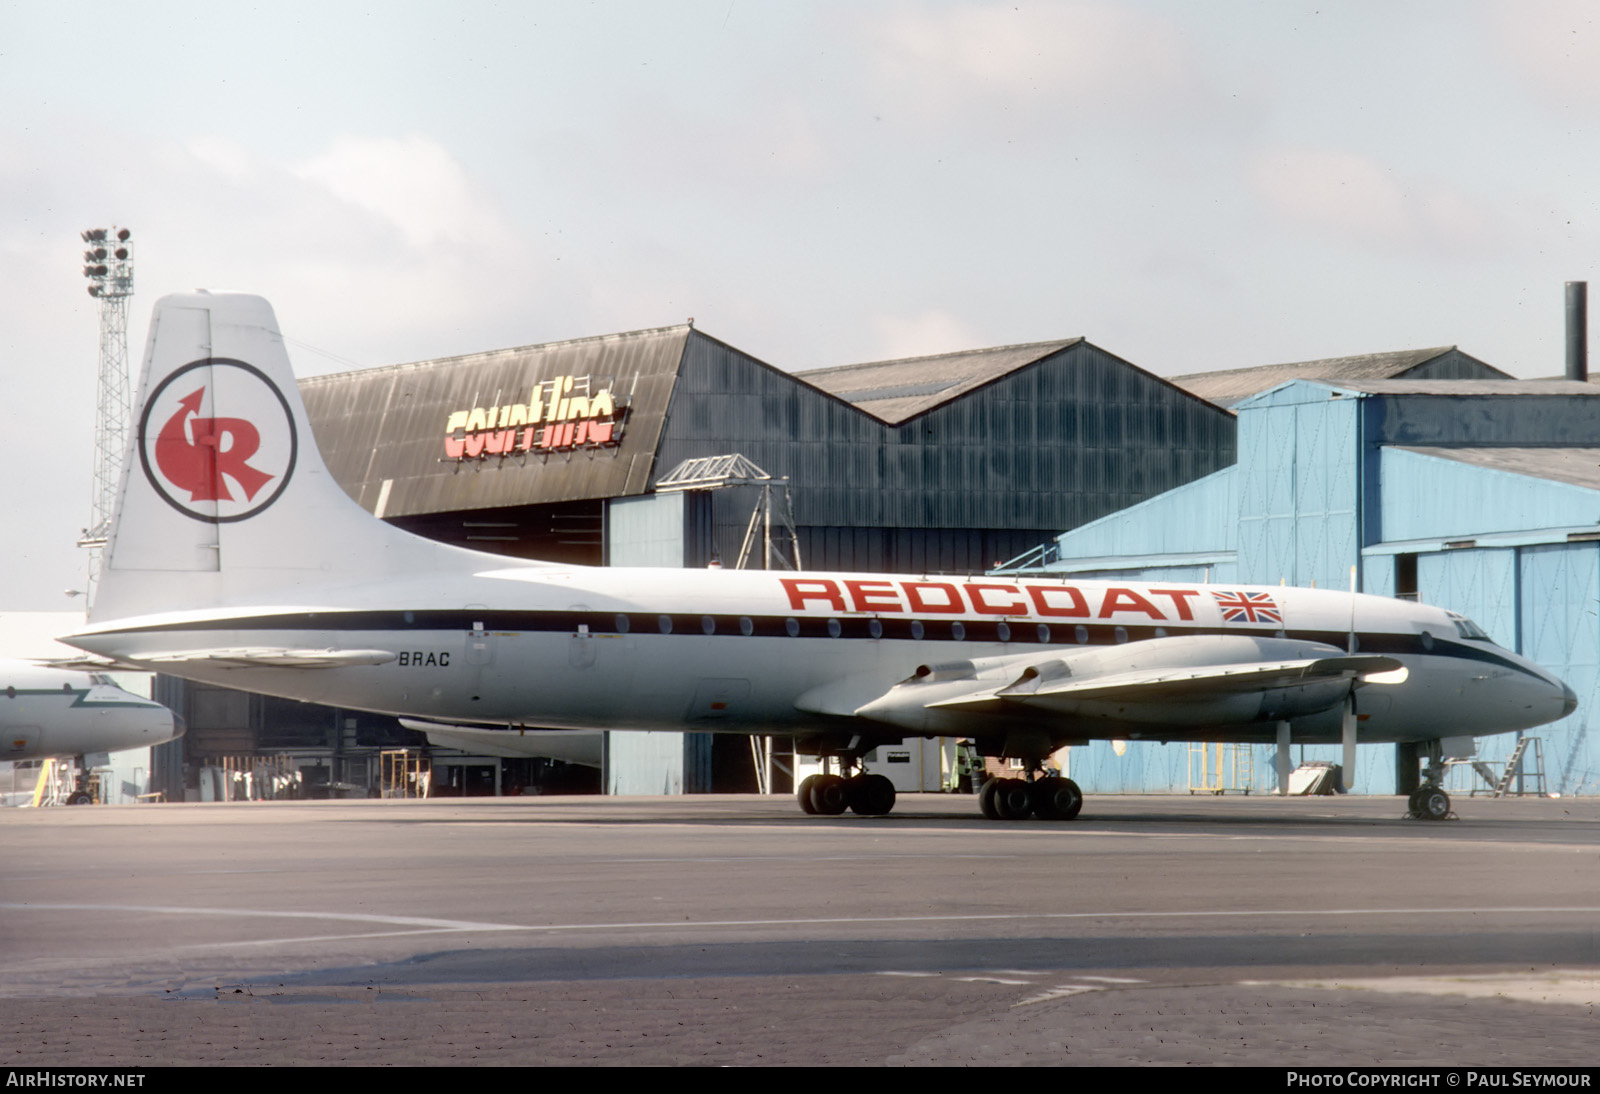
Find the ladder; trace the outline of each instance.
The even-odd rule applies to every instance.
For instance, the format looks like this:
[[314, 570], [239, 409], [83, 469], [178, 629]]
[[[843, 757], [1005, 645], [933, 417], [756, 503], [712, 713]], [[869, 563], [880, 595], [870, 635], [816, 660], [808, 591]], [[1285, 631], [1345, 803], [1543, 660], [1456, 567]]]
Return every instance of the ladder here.
[[[1524, 737], [1519, 739], [1511, 756], [1506, 763], [1506, 767], [1494, 787], [1493, 797], [1501, 797], [1506, 795], [1514, 778], [1521, 774], [1525, 782], [1531, 780], [1537, 784], [1534, 793], [1542, 796], [1545, 791], [1541, 740], [1537, 737]], [[1522, 769], [1524, 754], [1532, 744], [1534, 756], [1532, 768], [1524, 773]]]

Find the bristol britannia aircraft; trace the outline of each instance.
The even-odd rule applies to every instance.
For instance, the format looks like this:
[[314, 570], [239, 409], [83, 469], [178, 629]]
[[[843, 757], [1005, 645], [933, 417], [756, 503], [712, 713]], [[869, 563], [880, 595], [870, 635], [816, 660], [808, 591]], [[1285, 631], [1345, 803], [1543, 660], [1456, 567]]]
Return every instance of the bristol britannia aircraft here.
[[1410, 801], [1415, 815], [1442, 819], [1451, 808], [1439, 781], [1446, 740], [1530, 728], [1565, 716], [1577, 705], [1573, 692], [1542, 668], [1496, 645], [1469, 620], [1436, 607], [1325, 590], [929, 575], [597, 568], [526, 561], [448, 546], [403, 532], [366, 513], [331, 477], [316, 448], [272, 308], [258, 296], [200, 292], [164, 297], [155, 308], [138, 401], [139, 416], [89, 627], [63, 640], [113, 662], [246, 690], [389, 714], [439, 726], [556, 730], [685, 730], [792, 736], [799, 752], [838, 762], [841, 772], [811, 776], [796, 791], [805, 812], [887, 814], [896, 798], [888, 778], [859, 771], [865, 752], [912, 736], [966, 736], [985, 754], [1022, 760], [1027, 777], [988, 781], [979, 797], [984, 814], [998, 819], [1072, 819], [1083, 803], [1073, 780], [1043, 774], [1052, 751], [1094, 739], [1274, 742], [1343, 743], [1349, 772], [1357, 742], [1421, 742], [1429, 758], [1426, 780]]
[[[0, 760], [14, 761], [76, 757], [81, 768], [96, 766], [91, 756], [162, 743], [183, 734], [182, 725], [168, 708], [122, 689], [103, 673], [71, 671], [32, 661], [0, 659]], [[69, 804], [87, 804], [91, 797], [81, 780], [67, 800]]]

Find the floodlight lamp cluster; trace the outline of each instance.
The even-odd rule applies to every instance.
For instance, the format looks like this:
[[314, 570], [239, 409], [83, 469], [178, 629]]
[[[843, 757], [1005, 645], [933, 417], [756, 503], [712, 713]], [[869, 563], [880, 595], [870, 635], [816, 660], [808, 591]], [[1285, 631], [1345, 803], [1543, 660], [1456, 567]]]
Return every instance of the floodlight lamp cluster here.
[[91, 281], [86, 290], [94, 298], [111, 298], [129, 296], [132, 292], [131, 231], [125, 228], [112, 227], [83, 230], [80, 234], [82, 241], [90, 246], [84, 252], [83, 275]]

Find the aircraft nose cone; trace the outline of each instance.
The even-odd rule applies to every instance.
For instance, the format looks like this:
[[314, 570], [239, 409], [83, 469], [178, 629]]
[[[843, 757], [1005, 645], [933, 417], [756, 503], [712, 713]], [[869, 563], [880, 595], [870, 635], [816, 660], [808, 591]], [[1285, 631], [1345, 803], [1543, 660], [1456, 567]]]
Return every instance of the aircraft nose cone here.
[[1563, 682], [1562, 684], [1563, 696], [1563, 708], [1561, 717], [1565, 717], [1571, 714], [1578, 707], [1578, 699], [1575, 693], [1571, 687]]

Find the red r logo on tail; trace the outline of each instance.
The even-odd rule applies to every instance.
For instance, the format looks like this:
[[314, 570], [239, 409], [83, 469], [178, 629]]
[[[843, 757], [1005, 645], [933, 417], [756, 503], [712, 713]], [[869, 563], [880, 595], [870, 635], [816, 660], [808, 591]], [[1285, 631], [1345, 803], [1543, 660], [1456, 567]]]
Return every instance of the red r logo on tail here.
[[[231, 477], [244, 492], [246, 500], [252, 500], [261, 487], [275, 477], [249, 466], [247, 462], [261, 447], [260, 433], [250, 421], [237, 418], [199, 418], [198, 414], [205, 390], [203, 386], [180, 401], [180, 410], [170, 418], [160, 432], [155, 443], [155, 459], [160, 470], [173, 485], [190, 492], [190, 501], [235, 501], [223, 476]], [[188, 419], [192, 416], [193, 441], [189, 441]]]
[[[297, 458], [297, 430], [289, 402], [269, 375], [247, 362], [224, 358], [205, 358], [180, 367], [155, 386], [145, 402], [139, 423], [138, 454], [149, 483], [169, 505], [195, 520], [222, 523], [245, 520], [271, 505], [283, 492], [291, 479]], [[215, 412], [222, 408], [245, 412], [249, 417], [222, 417]], [[202, 417], [202, 407], [209, 402], [212, 414]]]

